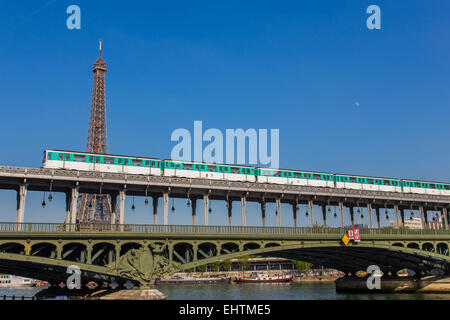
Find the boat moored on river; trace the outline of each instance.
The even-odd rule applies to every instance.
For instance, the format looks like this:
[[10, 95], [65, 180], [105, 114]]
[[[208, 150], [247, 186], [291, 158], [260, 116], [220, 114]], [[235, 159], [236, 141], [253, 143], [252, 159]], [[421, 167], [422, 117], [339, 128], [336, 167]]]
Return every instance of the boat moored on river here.
[[268, 273], [264, 272], [252, 272], [249, 277], [238, 277], [235, 282], [242, 283], [273, 283], [288, 282], [292, 281], [293, 277], [292, 275], [269, 276]]

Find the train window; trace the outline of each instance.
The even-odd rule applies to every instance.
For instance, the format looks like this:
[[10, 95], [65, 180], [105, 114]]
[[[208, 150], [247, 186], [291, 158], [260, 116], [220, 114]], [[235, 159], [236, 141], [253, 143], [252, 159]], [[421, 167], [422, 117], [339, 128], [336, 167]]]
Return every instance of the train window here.
[[428, 184], [429, 188], [433, 189], [437, 189], [436, 185], [434, 184]]
[[273, 172], [273, 176], [276, 177], [281, 177], [281, 171], [277, 170], [274, 170]]
[[390, 185], [390, 180], [382, 180], [382, 184], [385, 185]]
[[193, 165], [189, 163], [183, 163], [183, 169], [186, 170], [193, 170]]
[[111, 157], [104, 157], [104, 164], [114, 164], [114, 161], [115, 159]]
[[128, 159], [123, 158], [119, 158], [118, 160], [118, 164], [121, 165], [128, 165]]
[[240, 173], [239, 170], [239, 168], [237, 167], [230, 167], [230, 173], [235, 173], [236, 174]]
[[66, 154], [59, 153], [58, 156], [58, 160], [60, 160], [65, 161], [66, 159]]
[[213, 165], [207, 165], [207, 171], [210, 172], [217, 172], [217, 166]]
[[132, 159], [132, 166], [142, 166], [142, 160], [134, 159]]
[[350, 177], [349, 181], [350, 180], [349, 182], [354, 183], [356, 183], [356, 178], [354, 177]]
[[367, 181], [368, 184], [374, 184], [374, 179], [368, 178]]
[[321, 175], [319, 174], [313, 174], [313, 179], [316, 180], [321, 180]]
[[100, 161], [100, 157], [96, 156], [90, 156], [89, 162], [94, 163], [99, 163]]
[[84, 155], [75, 154], [74, 157], [74, 161], [77, 162], [85, 162], [86, 160], [86, 156]]
[[295, 178], [302, 178], [302, 177], [301, 173], [295, 172], [294, 175]]

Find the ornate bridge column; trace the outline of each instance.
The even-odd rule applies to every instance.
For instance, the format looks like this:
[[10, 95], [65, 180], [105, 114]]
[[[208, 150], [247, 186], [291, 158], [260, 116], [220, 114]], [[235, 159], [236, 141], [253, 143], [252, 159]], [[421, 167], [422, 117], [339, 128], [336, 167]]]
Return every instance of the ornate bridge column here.
[[245, 226], [246, 226], [246, 198], [247, 197], [243, 196], [241, 198], [241, 206], [242, 210], [241, 208], [242, 214], [242, 225]]
[[168, 221], [169, 201], [169, 194], [168, 192], [164, 192], [163, 195], [163, 202], [164, 212], [163, 223], [164, 225], [168, 225]]
[[193, 262], [197, 261], [198, 259], [198, 246], [197, 242], [194, 242], [193, 245]]
[[281, 200], [280, 198], [276, 198], [276, 208], [277, 222], [277, 226], [280, 227], [281, 225]]
[[260, 202], [261, 206], [262, 222], [262, 226], [265, 227], [266, 225], [266, 204], [265, 200], [263, 200]]
[[192, 225], [196, 226], [196, 206], [197, 200], [196, 198], [192, 198], [191, 201], [192, 220]]
[[90, 264], [92, 263], [91, 259], [92, 261], [92, 254], [93, 246], [89, 244], [89, 245], [86, 246], [87, 255], [86, 260], [86, 264]]
[[[24, 214], [25, 206], [27, 191], [27, 184], [24, 184], [20, 185], [17, 191], [17, 205], [16, 222], [19, 223], [23, 223], [24, 221]], [[19, 231], [22, 230], [22, 225], [19, 225]]]
[[342, 229], [344, 226], [343, 211], [344, 206], [343, 202], [339, 202], [339, 209], [340, 213], [341, 225]]
[[157, 224], [157, 220], [158, 204], [158, 197], [157, 195], [153, 195], [152, 197], [153, 211], [153, 225], [155, 225]]
[[208, 226], [208, 217], [209, 201], [209, 196], [210, 195], [206, 194], [203, 196], [204, 206], [204, 225], [207, 226]]
[[309, 210], [310, 216], [310, 226], [313, 227], [313, 200], [309, 200], [308, 203]]

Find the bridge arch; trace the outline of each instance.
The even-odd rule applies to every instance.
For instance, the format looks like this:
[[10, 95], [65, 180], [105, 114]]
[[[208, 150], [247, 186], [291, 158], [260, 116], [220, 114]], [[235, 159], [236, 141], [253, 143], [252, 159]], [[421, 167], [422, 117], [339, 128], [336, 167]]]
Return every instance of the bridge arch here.
[[449, 248], [447, 243], [446, 243], [441, 242], [436, 245], [436, 252], [443, 255], [449, 256]]
[[422, 244], [422, 250], [430, 252], [435, 252], [434, 244], [429, 242], [427, 242]]
[[239, 251], [239, 245], [235, 243], [231, 242], [226, 242], [221, 245], [221, 249], [220, 253], [223, 254], [228, 254]]
[[64, 245], [61, 249], [61, 258], [62, 260], [66, 260], [73, 261], [81, 263], [86, 263], [87, 255], [87, 246], [84, 244], [77, 242], [72, 242]]
[[407, 248], [415, 249], [420, 250], [420, 247], [418, 243], [412, 242], [413, 243], [408, 243], [407, 246]]
[[193, 246], [191, 243], [187, 242], [177, 242], [173, 247], [172, 253], [172, 257], [173, 261], [177, 262], [182, 264], [192, 262], [194, 257], [194, 251]]
[[55, 244], [48, 242], [40, 242], [31, 246], [30, 254], [31, 256], [35, 256], [49, 258], [56, 258], [57, 256], [57, 247]]
[[209, 242], [203, 242], [199, 244], [197, 248], [197, 259], [202, 259], [212, 257], [217, 255], [217, 246], [215, 243]]
[[138, 249], [142, 247], [143, 246], [141, 243], [130, 241], [131, 242], [127, 242], [120, 245], [120, 256], [122, 256], [128, 252], [129, 250], [134, 249]]
[[266, 248], [280, 246], [280, 243], [272, 242], [268, 243], [263, 246]]
[[0, 252], [10, 253], [23, 254], [24, 254], [25, 250], [25, 246], [22, 244], [15, 242], [5, 242], [7, 243], [0, 244]]
[[92, 246], [91, 259], [91, 264], [100, 266], [104, 266], [113, 262], [116, 260], [116, 246], [109, 242], [98, 242]]
[[246, 251], [258, 249], [260, 248], [260, 245], [258, 243], [252, 242], [247, 242], [249, 243], [245, 243], [243, 247], [243, 251]]
[[392, 244], [393, 246], [404, 247], [404, 244], [399, 242], [394, 243]]

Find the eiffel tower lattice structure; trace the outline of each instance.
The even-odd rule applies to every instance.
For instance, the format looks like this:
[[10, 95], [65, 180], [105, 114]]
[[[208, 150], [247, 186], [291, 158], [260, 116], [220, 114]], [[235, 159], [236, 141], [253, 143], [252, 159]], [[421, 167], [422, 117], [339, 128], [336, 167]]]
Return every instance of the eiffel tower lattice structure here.
[[[86, 148], [86, 152], [97, 154], [108, 154], [107, 141], [106, 114], [105, 91], [105, 75], [107, 70], [106, 63], [101, 56], [101, 41], [100, 39], [99, 50], [99, 55], [93, 66], [92, 70], [94, 74], [94, 79], [90, 115], [89, 127]], [[76, 218], [79, 222], [110, 223], [116, 223], [116, 208], [112, 208], [110, 195], [101, 193], [101, 188], [98, 194], [80, 194]], [[96, 161], [94, 156], [93, 161]]]

